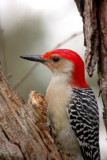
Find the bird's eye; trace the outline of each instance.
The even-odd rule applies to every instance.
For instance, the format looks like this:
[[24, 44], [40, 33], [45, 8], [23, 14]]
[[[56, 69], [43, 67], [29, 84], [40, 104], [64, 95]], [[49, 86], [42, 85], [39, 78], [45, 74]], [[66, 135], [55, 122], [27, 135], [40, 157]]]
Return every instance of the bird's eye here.
[[61, 59], [58, 57], [54, 57], [51, 59], [55, 62], [57, 62]]

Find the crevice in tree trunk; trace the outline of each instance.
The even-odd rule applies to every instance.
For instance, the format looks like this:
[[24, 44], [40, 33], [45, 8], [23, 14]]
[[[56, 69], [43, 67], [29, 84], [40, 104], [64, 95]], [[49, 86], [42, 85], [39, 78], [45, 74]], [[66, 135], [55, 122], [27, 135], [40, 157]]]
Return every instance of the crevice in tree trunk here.
[[14, 145], [16, 145], [19, 149], [23, 156], [23, 160], [26, 160], [26, 158], [19, 144], [11, 141], [11, 140], [8, 135], [2, 127], [3, 126], [0, 126], [2, 130], [3, 134], [4, 132], [5, 137], [8, 141]]

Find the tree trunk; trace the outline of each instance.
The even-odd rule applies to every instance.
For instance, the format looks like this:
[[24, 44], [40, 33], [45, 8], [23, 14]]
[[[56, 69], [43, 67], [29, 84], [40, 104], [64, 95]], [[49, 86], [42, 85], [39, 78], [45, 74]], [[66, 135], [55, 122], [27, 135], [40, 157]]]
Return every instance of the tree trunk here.
[[106, 128], [107, 131], [107, 0], [75, 0], [76, 4], [81, 15], [83, 19], [84, 36], [86, 48], [85, 61], [86, 69], [90, 77], [92, 76], [95, 69], [96, 63], [98, 67], [99, 82], [100, 90], [104, 106], [104, 112], [103, 116]]
[[48, 127], [44, 127], [42, 126], [46, 124], [46, 113], [47, 105], [45, 100], [43, 96], [38, 93], [34, 91], [31, 92], [29, 96], [28, 102], [26, 105], [22, 98], [17, 95], [10, 87], [5, 77], [2, 72], [0, 66], [0, 160], [31, 160], [60, 160], [62, 159], [60, 155], [57, 151], [57, 149], [52, 138], [51, 137], [49, 133], [49, 129]]

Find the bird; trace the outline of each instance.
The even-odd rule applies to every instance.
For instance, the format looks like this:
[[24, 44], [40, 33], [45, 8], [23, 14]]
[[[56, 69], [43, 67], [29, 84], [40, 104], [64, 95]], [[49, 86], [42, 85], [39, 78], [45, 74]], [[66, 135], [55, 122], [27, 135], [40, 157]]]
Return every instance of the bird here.
[[52, 78], [46, 91], [46, 100], [48, 105], [47, 114], [47, 123], [50, 128], [50, 133], [54, 140], [58, 150], [63, 156], [65, 154], [73, 160], [100, 160], [99, 136], [99, 114], [98, 105], [94, 94], [90, 86], [86, 80], [85, 75], [85, 67], [84, 62], [80, 56], [80, 55], [73, 51], [69, 49], [57, 49], [47, 52], [42, 55], [33, 55], [21, 56], [21, 58], [41, 63], [48, 67], [52, 73]]

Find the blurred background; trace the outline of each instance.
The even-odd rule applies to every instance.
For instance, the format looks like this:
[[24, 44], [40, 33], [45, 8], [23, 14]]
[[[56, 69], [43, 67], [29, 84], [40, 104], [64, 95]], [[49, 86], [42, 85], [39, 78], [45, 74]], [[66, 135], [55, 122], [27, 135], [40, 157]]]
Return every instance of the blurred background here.
[[[27, 102], [28, 97], [31, 90], [35, 90], [41, 93], [45, 96], [46, 89], [48, 85], [51, 78], [51, 74], [49, 70], [41, 64], [36, 66], [35, 63], [21, 59], [20, 60], [20, 55], [35, 55], [33, 54], [41, 55], [48, 51], [53, 50], [59, 43], [59, 48], [65, 48], [70, 49], [75, 51], [84, 59], [85, 48], [84, 46], [83, 27], [82, 20], [80, 16], [76, 6], [73, 0], [14, 0], [0, 0], [0, 59], [2, 64], [2, 68], [12, 88], [14, 88], [17, 93], [22, 96], [25, 101]], [[99, 105], [101, 122], [100, 125], [100, 141], [102, 157], [103, 160], [107, 160], [107, 145], [106, 138], [107, 138], [102, 118], [103, 105], [101, 99], [98, 95], [99, 95], [99, 89], [97, 84], [98, 80], [97, 73], [97, 68], [92, 78], [89, 78], [87, 74], [86, 75], [87, 80], [91, 86], [95, 93]], [[74, 37], [71, 36], [74, 35]]]

